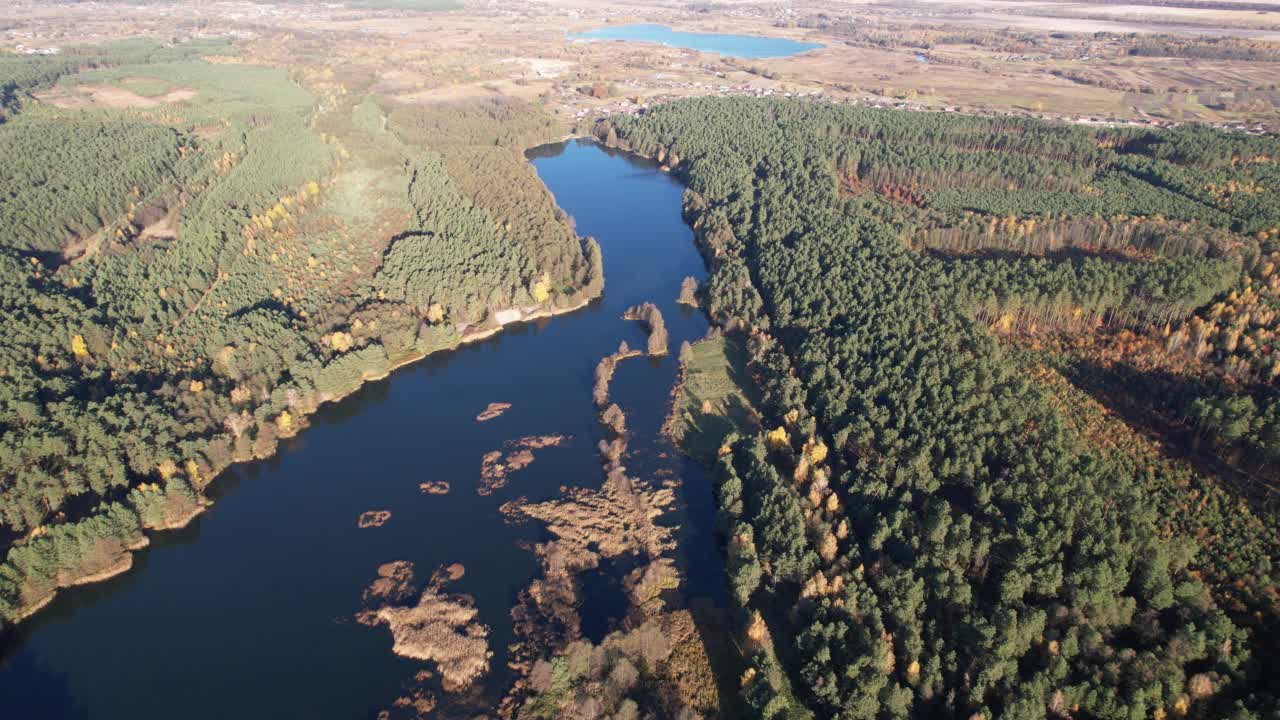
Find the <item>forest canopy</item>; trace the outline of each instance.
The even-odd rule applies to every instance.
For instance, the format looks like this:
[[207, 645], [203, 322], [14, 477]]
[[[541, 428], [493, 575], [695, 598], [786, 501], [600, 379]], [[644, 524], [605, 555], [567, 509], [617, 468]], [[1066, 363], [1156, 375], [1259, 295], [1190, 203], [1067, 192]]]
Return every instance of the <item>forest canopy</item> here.
[[[1263, 717], [1277, 702], [1265, 682], [1267, 648], [1242, 615], [1228, 615], [1203, 579], [1193, 537], [1169, 534], [1143, 471], [1100, 452], [1069, 428], [1056, 406], [991, 335], [1019, 324], [1098, 327], [1179, 320], [1239, 282], [1280, 227], [1280, 148], [1273, 139], [1198, 130], [1091, 129], [1026, 120], [883, 111], [783, 100], [691, 99], [602, 123], [596, 133], [605, 142], [670, 162], [687, 181], [685, 212], [713, 266], [705, 291], [714, 320], [748, 336], [753, 370], [764, 390], [765, 429], [726, 441], [717, 461], [722, 524], [730, 539], [730, 575], [741, 607], [772, 619], [772, 641], [754, 648], [742, 695], [757, 717], [787, 717], [804, 707], [822, 717]], [[1146, 229], [1174, 222], [1198, 240]], [[1223, 423], [1217, 406], [1201, 405], [1202, 423]], [[779, 662], [798, 683], [794, 697], [779, 678]]]
[[[0, 197], [0, 329], [6, 336], [0, 363], [0, 624], [22, 616], [58, 589], [116, 564], [144, 539], [141, 532], [184, 522], [203, 502], [203, 489], [227, 464], [273, 454], [278, 440], [298, 432], [318, 405], [345, 395], [393, 366], [456, 344], [508, 308], [552, 309], [579, 305], [602, 288], [598, 249], [578, 239], [522, 157], [524, 147], [555, 138], [554, 124], [534, 106], [514, 102], [429, 109], [400, 106], [365, 92], [357, 80], [338, 90], [324, 78], [251, 64], [208, 62], [201, 55], [234, 53], [226, 43], [130, 41], [48, 57], [0, 58], [6, 112], [0, 126], [0, 181], [7, 189]], [[139, 107], [59, 106], [33, 95], [56, 84], [59, 97], [76, 97], [87, 86], [183, 88]]]

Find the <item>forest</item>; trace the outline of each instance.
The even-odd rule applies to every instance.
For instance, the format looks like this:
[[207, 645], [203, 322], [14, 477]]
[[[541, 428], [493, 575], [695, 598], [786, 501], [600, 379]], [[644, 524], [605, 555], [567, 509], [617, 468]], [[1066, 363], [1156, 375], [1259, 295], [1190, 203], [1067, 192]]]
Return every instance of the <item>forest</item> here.
[[[245, 63], [206, 61], [204, 55], [235, 56], [229, 43], [131, 41], [93, 48], [71, 48], [61, 56], [0, 57], [5, 114], [0, 126], [3, 238], [0, 248], [0, 329], [7, 337], [0, 360], [0, 627], [35, 611], [60, 587], [128, 565], [129, 551], [147, 542], [146, 530], [181, 526], [206, 503], [206, 486], [230, 463], [272, 455], [279, 440], [305, 428], [307, 414], [403, 363], [458, 344], [466, 335], [495, 325], [494, 312], [511, 308], [549, 312], [580, 305], [603, 288], [598, 248], [578, 238], [521, 156], [527, 146], [556, 139], [557, 129], [535, 106], [509, 100], [420, 111], [368, 93], [371, 78], [332, 78]], [[182, 100], [129, 106], [63, 107], [35, 96], [52, 88], [76, 98], [84, 87], [147, 85], [185, 89]]]
[[1246, 396], [1192, 401], [1182, 415], [1202, 439], [1265, 456], [1274, 449], [1274, 325], [1250, 312], [1272, 277], [1280, 222], [1280, 141], [1200, 129], [1089, 128], [1029, 120], [883, 111], [793, 100], [688, 99], [600, 123], [595, 132], [604, 143], [667, 161], [687, 184], [684, 209], [713, 272], [703, 289], [713, 321], [748, 345], [750, 372], [761, 390], [762, 428], [729, 433], [716, 455], [721, 525], [750, 666], [742, 679], [743, 701], [755, 717], [1233, 717], [1271, 717], [1280, 706], [1268, 680], [1277, 649], [1274, 564], [1280, 557], [1273, 507], [1253, 506], [1234, 486], [1116, 432], [1096, 428], [1115, 421], [1088, 393], [1105, 373], [1078, 354], [1088, 338], [1144, 334], [1173, 339], [1153, 351], [1213, 393]]

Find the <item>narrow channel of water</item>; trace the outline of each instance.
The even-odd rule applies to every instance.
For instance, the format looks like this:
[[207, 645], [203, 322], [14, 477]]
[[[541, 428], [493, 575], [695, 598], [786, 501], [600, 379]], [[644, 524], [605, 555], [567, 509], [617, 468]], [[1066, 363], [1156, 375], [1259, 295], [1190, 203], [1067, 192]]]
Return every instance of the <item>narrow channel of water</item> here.
[[[488, 341], [426, 359], [319, 411], [310, 427], [269, 460], [233, 468], [218, 483], [218, 504], [183, 531], [159, 535], [129, 573], [101, 584], [68, 591], [17, 633], [0, 659], [0, 717], [121, 719], [371, 718], [394, 699], [423, 664], [393, 656], [388, 629], [364, 627], [351, 620], [380, 563], [412, 560], [420, 580], [445, 563], [462, 563], [467, 573], [448, 590], [473, 595], [495, 654], [483, 690], [499, 696], [507, 686], [506, 647], [513, 640], [509, 610], [537, 570], [533, 554], [518, 545], [542, 538], [535, 524], [511, 525], [497, 511], [503, 502], [523, 495], [534, 501], [558, 495], [560, 485], [598, 485], [603, 480], [595, 444], [602, 437], [591, 398], [594, 365], [622, 341], [644, 348], [641, 325], [620, 319], [625, 307], [649, 300], [660, 305], [671, 333], [671, 356], [626, 361], [615, 376], [612, 396], [627, 412], [637, 469], [658, 462], [683, 474], [687, 503], [671, 520], [683, 524], [681, 553], [691, 595], [724, 599], [725, 583], [713, 536], [714, 512], [710, 489], [699, 467], [675, 455], [658, 434], [676, 375], [679, 343], [705, 334], [706, 318], [674, 303], [682, 277], [706, 275], [689, 229], [681, 220], [681, 186], [650, 162], [606, 151], [593, 143], [574, 141], [533, 150], [529, 157], [563, 209], [575, 218], [579, 234], [595, 236], [602, 245], [606, 278], [605, 297], [580, 312], [507, 329]], [[538, 450], [532, 465], [512, 475], [508, 487], [487, 497], [476, 494], [482, 455], [511, 439], [544, 433], [573, 436], [565, 446]], [[381, 528], [357, 529], [357, 517], [365, 510], [390, 510], [392, 518]], [[477, 424], [475, 415], [494, 402], [512, 402], [513, 408], [495, 420]], [[453, 487], [447, 495], [423, 495], [419, 483], [444, 480]]]

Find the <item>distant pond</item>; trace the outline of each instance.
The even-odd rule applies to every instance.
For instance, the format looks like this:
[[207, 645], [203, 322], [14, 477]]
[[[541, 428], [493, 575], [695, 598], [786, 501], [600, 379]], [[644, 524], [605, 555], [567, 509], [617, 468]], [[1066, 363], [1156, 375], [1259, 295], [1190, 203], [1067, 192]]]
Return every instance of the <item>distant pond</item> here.
[[733, 57], [754, 59], [790, 56], [823, 47], [820, 43], [803, 42], [782, 38], [747, 35], [681, 32], [659, 24], [629, 24], [618, 26], [607, 27], [571, 35], [571, 39], [596, 40], [621, 40], [656, 43], [673, 47], [690, 49]]

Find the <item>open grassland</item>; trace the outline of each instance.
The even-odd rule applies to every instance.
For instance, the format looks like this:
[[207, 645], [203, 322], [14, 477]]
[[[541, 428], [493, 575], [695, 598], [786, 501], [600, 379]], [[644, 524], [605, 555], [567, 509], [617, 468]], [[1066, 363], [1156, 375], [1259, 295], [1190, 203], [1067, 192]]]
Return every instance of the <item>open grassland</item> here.
[[668, 430], [677, 440], [684, 451], [705, 462], [712, 461], [730, 434], [748, 434], [759, 428], [760, 420], [754, 405], [759, 402], [755, 383], [748, 377], [747, 363], [749, 355], [741, 338], [720, 336], [700, 340], [681, 352], [681, 381], [676, 391]]
[[[986, 0], [921, 2], [908, 8], [852, 3], [795, 3], [784, 8], [750, 1], [683, 7], [637, 1], [602, 5], [574, 0], [535, 5], [496, 0], [479, 11], [424, 12], [353, 5], [303, 9], [301, 5], [218, 2], [179, 12], [172, 4], [149, 5], [140, 12], [135, 31], [188, 29], [198, 22], [243, 30], [254, 38], [243, 51], [276, 65], [323, 65], [335, 58], [372, 74], [374, 92], [409, 103], [424, 104], [509, 97], [540, 103], [567, 122], [618, 112], [634, 112], [653, 103], [694, 95], [816, 95], [837, 101], [1100, 120], [1280, 124], [1274, 66], [1280, 57], [1280, 38], [1267, 28], [1275, 12], [1142, 5], [1124, 9], [1092, 3], [1014, 3]], [[692, 31], [766, 34], [822, 43], [824, 48], [794, 57], [741, 61], [672, 48], [617, 42], [572, 42], [566, 34], [622, 22], [657, 22]], [[76, 30], [84, 37], [113, 37], [121, 28], [109, 22], [110, 12], [87, 15], [72, 4], [56, 14], [36, 7], [18, 27], [40, 28], [51, 42]], [[139, 74], [117, 88], [153, 101], [190, 85], [159, 86], [174, 80]], [[1188, 15], [1177, 22], [1158, 22], [1145, 15]], [[94, 102], [92, 93], [72, 93], [67, 101]], [[1116, 20], [1080, 19], [1081, 15], [1113, 14]]]

